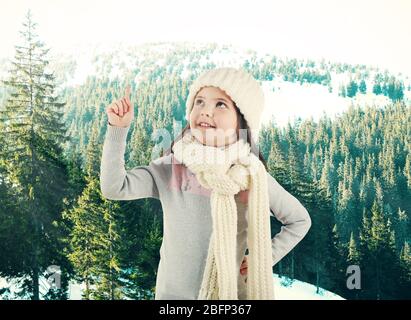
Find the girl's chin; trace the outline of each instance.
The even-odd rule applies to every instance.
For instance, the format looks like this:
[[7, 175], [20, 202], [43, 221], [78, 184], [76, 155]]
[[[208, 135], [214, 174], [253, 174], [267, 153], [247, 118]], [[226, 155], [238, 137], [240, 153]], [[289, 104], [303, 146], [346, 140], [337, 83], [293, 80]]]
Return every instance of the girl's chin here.
[[214, 147], [222, 147], [232, 143], [228, 137], [224, 137], [212, 135], [207, 135], [205, 136], [200, 134], [200, 135], [194, 134], [195, 137], [201, 144]]

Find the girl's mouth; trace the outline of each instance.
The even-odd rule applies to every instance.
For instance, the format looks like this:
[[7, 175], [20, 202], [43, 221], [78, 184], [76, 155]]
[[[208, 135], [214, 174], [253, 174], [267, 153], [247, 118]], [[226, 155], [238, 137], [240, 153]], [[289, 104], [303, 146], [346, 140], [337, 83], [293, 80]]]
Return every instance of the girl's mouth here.
[[204, 129], [210, 128], [214, 128], [216, 127], [204, 122], [201, 122], [197, 125], [201, 128], [206, 128]]

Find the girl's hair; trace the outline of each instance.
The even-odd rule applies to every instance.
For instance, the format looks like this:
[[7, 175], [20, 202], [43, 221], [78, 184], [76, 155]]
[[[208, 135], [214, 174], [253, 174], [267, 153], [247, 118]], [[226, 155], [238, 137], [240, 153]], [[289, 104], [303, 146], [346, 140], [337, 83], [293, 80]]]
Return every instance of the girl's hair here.
[[[264, 164], [264, 166], [268, 173], [268, 171], [267, 164], [263, 156], [257, 147], [254, 141], [251, 136], [251, 131], [245, 119], [243, 114], [240, 111], [234, 101], [234, 106], [235, 108], [240, 121], [239, 122], [239, 129], [246, 129], [247, 137], [246, 135], [247, 141], [250, 145], [251, 152], [258, 157], [260, 161]], [[172, 142], [170, 147], [165, 151], [163, 150], [162, 156], [168, 155], [172, 152], [172, 148], [175, 142], [182, 138], [182, 137], [187, 130], [190, 129], [190, 125], [188, 122], [187, 125], [183, 128], [181, 132], [176, 139]]]

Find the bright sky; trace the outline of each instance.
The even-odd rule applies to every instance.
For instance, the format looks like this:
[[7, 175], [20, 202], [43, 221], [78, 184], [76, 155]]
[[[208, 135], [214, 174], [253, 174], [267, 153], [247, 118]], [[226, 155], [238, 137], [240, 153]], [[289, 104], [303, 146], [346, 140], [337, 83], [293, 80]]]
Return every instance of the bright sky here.
[[72, 51], [76, 45], [97, 42], [109, 43], [113, 41], [129, 44], [158, 41], [213, 41], [230, 43], [253, 49], [268, 51], [281, 56], [286, 55], [299, 58], [321, 58], [350, 63], [363, 63], [389, 69], [411, 75], [411, 0], [283, 0], [251, 0], [247, 1], [209, 0], [197, 1], [179, 0], [9, 0], [0, 0], [0, 28], [1, 32], [0, 57], [13, 57], [15, 45], [19, 43], [19, 32], [27, 10], [31, 8], [41, 38], [55, 52], [66, 50]]

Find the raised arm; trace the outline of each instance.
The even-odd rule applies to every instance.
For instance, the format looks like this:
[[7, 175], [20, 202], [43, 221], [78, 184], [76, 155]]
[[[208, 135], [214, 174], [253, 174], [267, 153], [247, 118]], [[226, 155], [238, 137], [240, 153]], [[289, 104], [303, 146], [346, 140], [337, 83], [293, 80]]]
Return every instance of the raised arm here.
[[270, 208], [274, 214], [275, 218], [279, 220], [283, 225], [280, 232], [276, 234], [272, 240], [272, 244], [273, 266], [281, 260], [286, 255], [304, 238], [311, 226], [311, 219], [307, 210], [296, 198], [287, 191], [268, 173], [268, 184]]
[[108, 199], [115, 200], [130, 200], [150, 197], [159, 198], [159, 192], [153, 175], [151, 169], [151, 164], [148, 166], [139, 166], [127, 171], [125, 169], [124, 153], [125, 153], [127, 134], [134, 116], [134, 107], [130, 99], [130, 93], [131, 87], [127, 86], [124, 97], [110, 104], [106, 109], [108, 120], [108, 124], [103, 149], [100, 170], [100, 184], [102, 195]]

